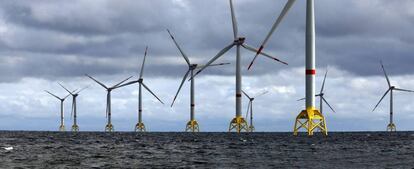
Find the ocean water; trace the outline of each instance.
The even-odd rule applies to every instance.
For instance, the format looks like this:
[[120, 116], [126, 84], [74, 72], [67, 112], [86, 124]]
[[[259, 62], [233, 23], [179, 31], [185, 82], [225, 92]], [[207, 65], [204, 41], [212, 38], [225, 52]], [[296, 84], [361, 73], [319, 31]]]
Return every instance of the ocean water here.
[[122, 132], [107, 133], [101, 132], [81, 132], [77, 133], [65, 132], [39, 132], [17, 131], [0, 131], [0, 168], [414, 168], [414, 132], [399, 132], [395, 133], [377, 132], [345, 132], [331, 133], [327, 136], [317, 135], [310, 137], [303, 135], [294, 137], [291, 133], [169, 133], [144, 133]]

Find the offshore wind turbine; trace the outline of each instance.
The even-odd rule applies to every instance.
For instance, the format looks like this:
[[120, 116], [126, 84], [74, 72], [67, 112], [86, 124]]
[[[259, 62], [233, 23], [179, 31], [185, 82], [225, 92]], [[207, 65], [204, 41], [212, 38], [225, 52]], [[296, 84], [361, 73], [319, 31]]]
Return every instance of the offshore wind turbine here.
[[252, 97], [249, 96], [246, 92], [242, 91], [245, 96], [249, 99], [249, 103], [247, 108], [246, 117], [247, 120], [250, 114], [250, 123], [248, 128], [249, 128], [248, 132], [254, 132], [255, 128], [253, 124], [253, 102], [255, 99], [256, 98], [260, 96], [264, 95], [268, 93], [268, 91], [266, 91], [256, 96]]
[[[182, 56], [186, 62], [188, 66], [188, 69], [183, 78], [175, 96], [171, 104], [171, 108], [173, 106], [176, 99], [183, 85], [189, 74], [190, 74], [190, 78], [194, 75], [194, 71], [203, 67], [202, 65], [194, 64], [191, 63], [189, 59], [176, 41], [174, 37], [168, 29], [166, 29], [174, 43], [180, 52]], [[187, 122], [186, 127], [186, 131], [197, 132], [199, 131], [199, 127], [198, 123], [195, 119], [195, 99], [194, 97], [195, 93], [195, 88], [194, 90], [195, 84], [195, 79], [191, 78], [190, 83], [190, 121]], [[211, 64], [208, 66], [216, 66], [229, 64], [231, 63], [221, 63], [217, 64]]]
[[76, 132], [79, 131], [79, 126], [77, 124], [77, 112], [76, 99], [80, 92], [89, 87], [90, 86], [87, 86], [79, 90], [77, 89], [71, 92], [65, 87], [61, 84], [60, 83], [58, 84], [70, 94], [68, 95], [72, 95], [72, 103], [71, 118], [73, 117], [73, 124], [71, 130], [72, 131]]
[[[229, 127], [229, 131], [235, 130], [237, 132], [248, 131], [248, 125], [245, 119], [243, 118], [241, 110], [242, 104], [242, 93], [241, 89], [242, 85], [241, 64], [240, 46], [252, 52], [257, 53], [274, 60], [287, 65], [287, 63], [280, 60], [261, 51], [249, 46], [245, 42], [246, 37], [240, 37], [238, 34], [238, 28], [236, 19], [233, 6], [232, 0], [229, 0], [232, 20], [233, 32], [234, 39], [233, 42], [220, 51], [219, 51], [217, 55], [212, 58], [206, 65], [196, 72], [194, 76], [190, 80], [192, 79], [207, 67], [215, 61], [222, 56], [228, 51], [236, 45], [236, 72], [235, 70], [236, 76], [236, 112], [235, 116], [231, 121]], [[282, 10], [281, 16], [284, 15]]]
[[115, 89], [120, 88], [123, 83], [133, 77], [132, 75], [124, 80], [123, 80], [116, 84], [111, 87], [108, 87], [94, 78], [86, 74], [87, 78], [88, 77], [97, 83], [101, 86], [106, 89], [107, 93], [106, 110], [107, 123], [105, 127], [105, 131], [111, 132], [114, 131], [114, 127], [111, 122], [111, 91]]
[[396, 126], [393, 121], [393, 92], [395, 91], [410, 92], [414, 92], [413, 90], [409, 90], [405, 89], [397, 88], [395, 86], [391, 85], [390, 81], [383, 65], [381, 60], [381, 62], [380, 63], [389, 88], [388, 89], [381, 98], [374, 108], [373, 111], [375, 111], [375, 110], [387, 94], [390, 93], [390, 121], [388, 125], [386, 130], [391, 132], [394, 131], [395, 133], [396, 129]]
[[135, 126], [135, 131], [138, 131], [145, 132], [146, 130], [145, 126], [142, 119], [142, 86], [149, 92], [160, 102], [163, 104], [164, 104], [159, 97], [156, 96], [147, 86], [143, 81], [144, 80], [143, 77], [144, 67], [146, 59], [148, 47], [146, 47], [142, 64], [141, 70], [140, 72], [139, 79], [134, 81], [129, 82], [119, 86], [117, 87], [121, 87], [137, 83], [139, 84], [139, 88], [138, 105], [138, 121], [136, 125]]
[[[319, 99], [320, 106], [319, 109], [321, 114], [323, 114], [323, 103], [325, 103], [335, 114], [335, 110], [332, 107], [327, 101], [324, 96], [325, 95], [324, 90], [325, 83], [328, 71], [329, 70], [326, 70], [322, 85], [320, 92], [320, 93], [315, 95], [315, 97], [319, 97], [320, 101]], [[303, 100], [305, 100], [305, 98], [301, 98], [303, 99], [299, 99], [298, 101]]]
[[61, 109], [60, 116], [60, 122], [59, 131], [65, 131], [64, 120], [64, 105], [63, 103], [65, 99], [69, 96], [71, 95], [69, 94], [65, 96], [66, 97], [61, 98], [54, 94], [46, 90], [44, 91], [46, 92], [52, 96], [58, 99], [59, 101], [60, 99], [60, 111]]

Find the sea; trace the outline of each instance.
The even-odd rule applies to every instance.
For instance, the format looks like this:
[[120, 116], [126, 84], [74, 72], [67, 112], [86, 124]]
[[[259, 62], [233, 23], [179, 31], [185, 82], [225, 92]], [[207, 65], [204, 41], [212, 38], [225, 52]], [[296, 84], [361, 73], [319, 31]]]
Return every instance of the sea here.
[[205, 132], [197, 133], [171, 132], [148, 132], [144, 133], [126, 132], [51, 132], [29, 131], [0, 131], [0, 168], [82, 168], [196, 168], [325, 168], [329, 169], [338, 168], [414, 168], [414, 132], [330, 132], [328, 136], [317, 134], [311, 137], [307, 136], [303, 133], [298, 136], [294, 136], [290, 133], [269, 132], [235, 133], [220, 132], [216, 133]]

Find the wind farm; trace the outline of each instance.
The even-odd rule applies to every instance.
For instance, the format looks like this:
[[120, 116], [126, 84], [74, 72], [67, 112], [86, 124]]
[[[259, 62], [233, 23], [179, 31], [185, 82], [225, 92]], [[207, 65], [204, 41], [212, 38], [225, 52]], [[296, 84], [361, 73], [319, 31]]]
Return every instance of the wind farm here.
[[412, 1], [369, 0], [365, 1], [293, 0], [272, 1], [268, 0], [216, 0], [202, 1], [180, 0], [154, 0], [96, 1], [79, 0], [75, 1], [50, 1], [32, 2], [8, 1], [0, 2], [0, 103], [0, 168], [413, 168], [414, 113], [414, 68], [413, 48], [414, 47]]

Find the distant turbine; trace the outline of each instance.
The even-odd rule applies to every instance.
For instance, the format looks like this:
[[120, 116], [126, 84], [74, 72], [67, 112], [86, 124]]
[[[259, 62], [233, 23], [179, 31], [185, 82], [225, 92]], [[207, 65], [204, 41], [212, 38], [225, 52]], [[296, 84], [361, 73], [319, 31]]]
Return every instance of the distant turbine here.
[[69, 94], [65, 96], [66, 97], [61, 98], [50, 92], [46, 90], [44, 91], [46, 92], [52, 96], [58, 99], [59, 101], [60, 99], [60, 111], [61, 109], [60, 116], [60, 122], [59, 131], [65, 131], [64, 120], [64, 105], [63, 103], [65, 99], [69, 96], [71, 95]]
[[249, 99], [249, 103], [247, 108], [246, 117], [247, 120], [250, 114], [250, 123], [248, 129], [249, 127], [249, 132], [254, 132], [255, 130], [255, 128], [253, 124], [253, 103], [254, 99], [260, 96], [264, 95], [268, 93], [268, 91], [266, 91], [254, 97], [250, 97], [246, 92], [242, 91], [245, 96]]
[[[335, 114], [335, 110], [332, 107], [327, 101], [324, 97], [324, 93], [325, 94], [323, 90], [324, 90], [325, 82], [327, 76], [328, 70], [326, 70], [322, 85], [320, 92], [320, 93], [315, 95], [315, 97], [319, 97], [320, 99], [320, 108], [319, 106], [320, 110], [320, 113], [323, 114], [323, 103], [324, 101], [327, 106], [328, 104], [328, 106]], [[303, 99], [299, 99], [298, 101], [303, 100], [305, 100], [305, 98], [301, 98]]]
[[[167, 31], [176, 46], [185, 60], [188, 66], [188, 70], [185, 74], [183, 78], [176, 94], [171, 105], [171, 107], [172, 107], [182, 87], [184, 82], [187, 78], [190, 72], [190, 74], [191, 78], [194, 74], [193, 75], [194, 70], [199, 69], [204, 67], [201, 65], [195, 64], [191, 64], [189, 59], [178, 44], [173, 36], [167, 28]], [[198, 123], [195, 119], [194, 113], [195, 111], [194, 87], [195, 79], [193, 78], [189, 81], [191, 81], [190, 94], [191, 101], [190, 108], [190, 120], [186, 125], [186, 131], [197, 132], [199, 131], [199, 127]], [[222, 63], [218, 64], [211, 64], [208, 66], [216, 66], [229, 64], [231, 63]]]
[[119, 86], [120, 87], [126, 86], [129, 85], [136, 83], [139, 83], [139, 93], [138, 102], [139, 100], [138, 109], [138, 121], [136, 125], [135, 126], [135, 131], [138, 131], [145, 132], [146, 130], [144, 123], [142, 121], [142, 86], [149, 92], [160, 102], [163, 104], [164, 104], [161, 100], [160, 98], [159, 98], [145, 85], [143, 81], [143, 75], [145, 62], [147, 54], [148, 47], [146, 47], [144, 56], [141, 69], [140, 75], [138, 80], [132, 81]]
[[87, 86], [79, 90], [77, 90], [77, 89], [71, 92], [72, 91], [70, 91], [61, 84], [59, 82], [59, 85], [63, 88], [71, 95], [72, 95], [73, 101], [72, 99], [72, 104], [71, 117], [70, 115], [71, 119], [73, 116], [73, 123], [71, 131], [75, 132], [79, 131], [79, 126], [77, 124], [77, 114], [76, 99], [80, 92], [89, 87], [90, 86]]
[[384, 73], [385, 79], [386, 77], [387, 83], [389, 88], [388, 89], [381, 98], [374, 108], [373, 111], [375, 111], [375, 110], [384, 98], [388, 93], [389, 91], [390, 93], [390, 122], [387, 126], [387, 131], [396, 131], [396, 126], [393, 122], [393, 92], [394, 90], [398, 91], [407, 92], [414, 92], [414, 91], [410, 90], [397, 88], [394, 86], [392, 86], [386, 72], [381, 60], [380, 64]]
[[234, 12], [232, 0], [228, 0], [230, 1], [230, 7], [232, 19], [233, 31], [234, 37], [234, 41], [223, 49], [206, 64], [206, 66], [202, 67], [191, 79], [202, 71], [208, 66], [210, 65], [219, 58], [236, 45], [236, 103], [236, 117], [231, 120], [229, 127], [229, 132], [233, 130], [239, 133], [242, 131], [248, 131], [248, 125], [242, 115], [241, 109], [242, 105], [242, 92], [241, 90], [242, 84], [241, 65], [240, 46], [250, 51], [257, 53], [287, 65], [287, 63], [280, 60], [254, 48], [249, 46], [245, 42], [245, 37], [238, 37], [238, 30], [236, 18]]
[[134, 76], [131, 76], [120, 82], [116, 84], [111, 87], [109, 87], [105, 86], [105, 85], [87, 74], [85, 75], [94, 81], [107, 90], [107, 101], [106, 110], [107, 124], [105, 128], [105, 131], [111, 132], [114, 131], [114, 127], [111, 122], [111, 91], [113, 90], [121, 87], [120, 85], [126, 81], [133, 77]]

